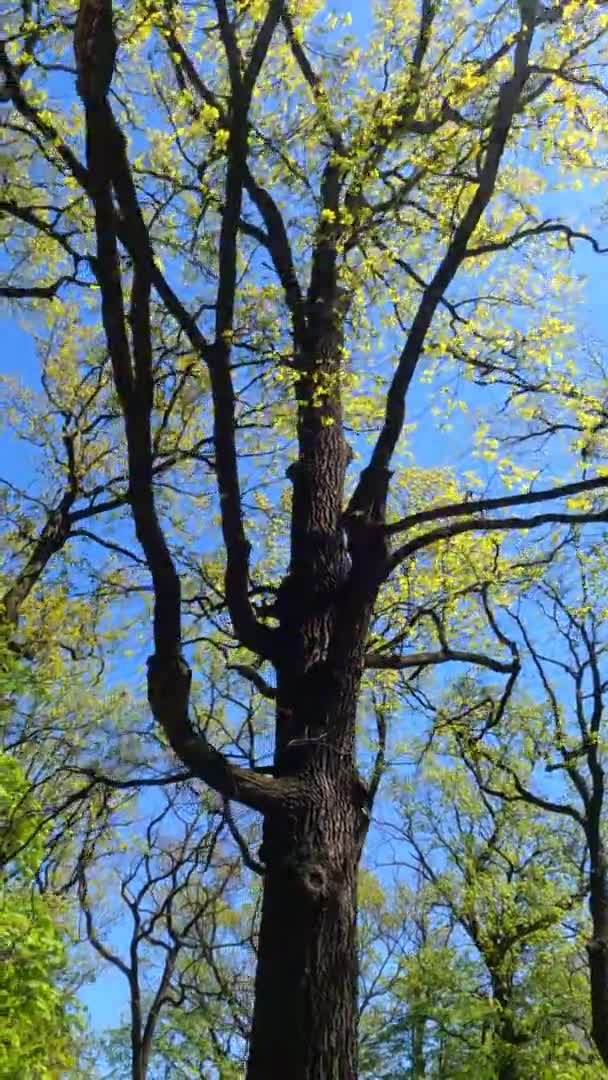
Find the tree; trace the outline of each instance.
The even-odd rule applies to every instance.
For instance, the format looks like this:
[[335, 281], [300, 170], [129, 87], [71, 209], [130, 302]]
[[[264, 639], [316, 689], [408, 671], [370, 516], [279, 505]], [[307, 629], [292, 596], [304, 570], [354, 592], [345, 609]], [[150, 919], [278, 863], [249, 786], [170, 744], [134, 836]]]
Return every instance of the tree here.
[[[403, 888], [397, 898], [384, 897], [384, 910], [377, 912], [377, 961], [366, 970], [375, 1001], [368, 1004], [361, 1018], [361, 1074], [374, 1080], [399, 1075], [410, 1080], [421, 1077], [459, 1080], [471, 1075], [495, 1080], [502, 1075], [533, 1075], [546, 1079], [567, 1077], [578, 1080], [602, 1074], [590, 1040], [587, 1011], [587, 991], [584, 964], [577, 941], [557, 925], [526, 943], [513, 966], [516, 989], [504, 1018], [492, 996], [490, 975], [483, 959], [452, 918], [449, 902], [442, 907], [433, 891], [420, 886], [408, 894]], [[503, 1043], [497, 1032], [503, 1018], [518, 1023], [521, 1040], [515, 1046]], [[396, 916], [402, 919], [401, 939], [408, 946], [399, 954], [394, 951], [398, 932], [393, 920]], [[363, 967], [368, 968], [368, 950], [362, 948]], [[499, 915], [500, 903], [492, 912]]]
[[[531, 1076], [598, 1075], [599, 1061], [590, 1044], [583, 945], [586, 927], [580, 914], [582, 853], [575, 830], [555, 831], [539, 810], [485, 796], [461, 762], [448, 759], [429, 755], [417, 781], [394, 793], [400, 809], [391, 831], [397, 834], [402, 830], [420, 876], [427, 888], [421, 899], [427, 913], [421, 960], [410, 962], [402, 997], [423, 1017], [428, 1031], [420, 1044], [440, 1076], [486, 1075], [502, 1080]], [[548, 970], [551, 974], [551, 989], [545, 985]], [[439, 1048], [433, 1055], [433, 1043], [439, 1040]]]
[[[603, 3], [387, 3], [366, 46], [320, 4], [221, 0], [195, 10], [177, 2], [81, 0], [71, 61], [72, 14], [58, 1], [11, 10], [0, 55], [6, 133], [2, 296], [31, 311], [43, 358], [48, 420], [27, 433], [50, 448], [45, 490], [25, 520], [12, 518], [13, 559], [3, 601], [10, 624], [27, 617], [51, 582], [77, 594], [94, 580], [93, 595], [134, 634], [136, 589], [152, 590], [153, 653], [148, 662], [148, 697], [159, 731], [191, 775], [263, 817], [264, 888], [248, 1077], [349, 1080], [356, 1074], [356, 877], [384, 759], [382, 730], [375, 766], [365, 781], [356, 766], [357, 708], [366, 667], [383, 683], [391, 669], [418, 671], [445, 662], [471, 663], [515, 679], [518, 662], [498, 633], [499, 657], [472, 647], [467, 565], [492, 563], [492, 534], [605, 522], [605, 475], [580, 475], [580, 452], [605, 429], [604, 393], [580, 393], [584, 371], [564, 355], [574, 338], [562, 315], [568, 280], [563, 258], [576, 242], [601, 247], [588, 231], [543, 212], [542, 188], [560, 172], [594, 174], [605, 129], [601, 53], [607, 18]], [[211, 744], [197, 717], [191, 667], [201, 638], [213, 643], [276, 709], [272, 765], [251, 759], [237, 763]], [[448, 453], [443, 474], [410, 464], [406, 408], [426, 379]], [[452, 584], [451, 630], [424, 614], [438, 577]], [[474, 448], [462, 443], [468, 467], [457, 476], [460, 410], [481, 410]], [[558, 448], [541, 488], [537, 458], [518, 454], [555, 434]], [[475, 472], [476, 456], [495, 465], [493, 488]], [[591, 496], [583, 511], [555, 505], [582, 492]], [[51, 327], [42, 331], [36, 314], [46, 306]], [[428, 647], [412, 655], [418, 635]]]
[[[83, 861], [79, 869], [79, 895], [87, 939], [103, 963], [116, 969], [128, 986], [128, 1022], [123, 1028], [117, 1027], [107, 1037], [107, 1057], [121, 1069], [119, 1076], [130, 1074], [134, 1080], [146, 1080], [147, 1075], [158, 1075], [153, 1063], [168, 1056], [172, 1070], [182, 1076], [212, 1075], [216, 1064], [227, 1079], [235, 1067], [235, 1045], [246, 1046], [248, 1035], [247, 1017], [251, 982], [242, 970], [223, 958], [229, 946], [241, 939], [234, 927], [238, 894], [242, 891], [237, 860], [220, 856], [223, 817], [208, 813], [196, 813], [177, 830], [174, 822], [175, 797], [166, 795], [140, 837], [139, 850], [124, 855], [117, 888], [127, 913], [124, 949], [118, 950], [108, 938], [112, 926], [100, 927], [102, 912], [94, 894], [114, 893], [106, 879], [91, 885], [92, 871]], [[188, 1073], [190, 1044], [188, 1036], [193, 1014], [196, 1022], [196, 1072]], [[167, 1011], [184, 1015], [167, 1020]], [[210, 867], [215, 855], [214, 875], [211, 881]], [[245, 993], [238, 985], [245, 982]]]
[[[604, 616], [605, 608], [605, 563], [601, 548], [578, 549], [569, 559], [563, 555], [533, 588], [534, 630], [517, 607], [505, 609], [520, 640], [522, 655], [527, 655], [535, 673], [540, 700], [515, 702], [512, 707], [518, 710], [518, 735], [509, 737], [501, 726], [481, 737], [473, 728], [461, 744], [463, 756], [483, 792], [514, 804], [528, 804], [557, 819], [564, 826], [579, 827], [585, 846], [591, 934], [587, 944], [593, 1037], [604, 1062], [608, 1066], [608, 1043], [606, 1037], [608, 1021], [608, 868], [606, 864], [604, 829], [604, 748], [603, 727], [606, 689]], [[557, 789], [550, 781], [556, 773], [563, 781]], [[511, 709], [501, 718], [507, 724]]]
[[[0, 753], [0, 1075], [53, 1080], [68, 1073], [75, 1078], [80, 1074], [78, 1067], [81, 1016], [75, 997], [73, 980], [65, 976], [68, 936], [61, 909], [37, 890], [35, 879], [43, 853], [43, 835], [40, 829], [41, 811], [30, 797], [29, 785], [17, 762], [7, 754]], [[0, 660], [0, 681], [3, 710], [22, 680], [15, 658], [3, 648]]]

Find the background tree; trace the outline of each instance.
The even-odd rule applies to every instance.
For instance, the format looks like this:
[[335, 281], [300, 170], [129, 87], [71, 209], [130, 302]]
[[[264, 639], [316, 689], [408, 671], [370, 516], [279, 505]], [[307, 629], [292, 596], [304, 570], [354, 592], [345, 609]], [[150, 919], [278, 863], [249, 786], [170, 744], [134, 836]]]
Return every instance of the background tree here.
[[[45, 594], [100, 598], [103, 658], [117, 648], [107, 627], [137, 643], [144, 612], [152, 618], [153, 654], [148, 662], [148, 695], [162, 747], [167, 742], [191, 775], [263, 817], [264, 888], [248, 1077], [351, 1078], [356, 1074], [356, 877], [375, 792], [386, 758], [382, 724], [373, 770], [363, 779], [357, 768], [357, 710], [365, 668], [386, 686], [392, 672], [463, 661], [504, 676], [509, 694], [520, 662], [495, 627], [480, 630], [483, 590], [471, 584], [492, 562], [491, 534], [605, 521], [605, 475], [580, 475], [581, 453], [603, 428], [605, 395], [584, 380], [588, 356], [567, 357], [576, 340], [563, 312], [569, 286], [565, 258], [576, 241], [601, 249], [590, 233], [547, 212], [544, 191], [565, 174], [600, 175], [604, 150], [603, 3], [387, 3], [366, 40], [350, 37], [322, 5], [216, 1], [210, 6], [82, 0], [77, 22], [60, 1], [10, 10], [0, 57], [6, 101], [1, 295], [34, 312], [51, 408], [28, 434], [50, 448], [33, 515], [23, 519], [17, 492], [3, 606], [23, 649]], [[274, 737], [260, 761], [256, 731], [247, 729], [221, 751], [201, 717], [208, 687], [198, 645], [203, 642], [232, 664], [276, 710]], [[412, 432], [404, 417], [427, 382], [445, 448], [443, 475], [411, 461]], [[538, 442], [550, 437], [555, 447], [539, 486]], [[430, 600], [445, 589], [447, 628]], [[554, 501], [590, 494], [581, 510]], [[461, 421], [479, 413], [473, 442]], [[480, 649], [489, 638], [502, 646], [499, 656]], [[41, 307], [47, 310], [48, 331], [36, 319]], [[403, 656], [423, 643], [425, 656]]]
[[[184, 806], [176, 806], [176, 796], [165, 796], [142, 832], [138, 853], [124, 853], [118, 889], [127, 914], [123, 921], [110, 906], [111, 921], [104, 919], [98, 893], [112, 895], [114, 890], [106, 878], [92, 884], [96, 869], [83, 861], [79, 869], [79, 896], [87, 939], [103, 963], [114, 968], [127, 983], [129, 1021], [122, 1029], [117, 1026], [108, 1034], [106, 1055], [122, 1074], [141, 1080], [156, 1073], [155, 1062], [167, 1055], [172, 1069], [186, 1078], [196, 1062], [196, 1075], [212, 1074], [217, 1067], [226, 1080], [237, 1073], [237, 1062], [248, 1042], [248, 1019], [251, 979], [246, 978], [246, 968], [231, 966], [231, 956], [236, 953], [242, 966], [245, 940], [239, 934], [239, 899], [243, 892], [238, 859], [221, 857], [222, 816], [197, 807], [187, 820], [181, 820]], [[192, 1041], [184, 1037], [194, 1013], [196, 1020], [196, 1058], [191, 1060]], [[118, 948], [111, 939], [117, 924], [125, 944]], [[183, 1010], [184, 1015], [176, 1020], [166, 1014]]]
[[[427, 911], [422, 963], [409, 961], [404, 1001], [417, 1002], [429, 1029], [421, 1047], [429, 1046], [437, 1075], [484, 1075], [509, 1080], [526, 1076], [597, 1075], [599, 1062], [591, 1046], [587, 1012], [583, 941], [586, 928], [581, 913], [583, 855], [575, 830], [556, 832], [537, 809], [484, 797], [459, 761], [443, 761], [428, 755], [418, 781], [401, 791], [393, 833], [402, 834], [426, 889], [421, 895]], [[451, 973], [442, 991], [443, 970]], [[551, 991], [545, 984], [550, 970]]]
[[[604, 560], [600, 548], [580, 548], [573, 556], [561, 555], [533, 589], [534, 603], [523, 616], [521, 605], [506, 606], [506, 617], [520, 641], [522, 657], [526, 654], [539, 698], [514, 702], [495, 725], [472, 726], [465, 737], [460, 730], [457, 737], [466, 763], [484, 792], [514, 804], [524, 803], [558, 819], [562, 830], [567, 823], [580, 829], [586, 852], [587, 883], [592, 929], [587, 946], [594, 1039], [604, 1061], [608, 1065], [608, 1049], [604, 1038], [608, 981], [604, 961], [608, 942], [606, 912], [608, 881], [605, 865], [603, 727], [606, 682], [604, 624], [605, 595]], [[518, 727], [509, 733], [505, 728], [515, 714]], [[535, 611], [533, 626], [529, 621], [529, 611]]]
[[[78, 985], [76, 972], [65, 972], [69, 940], [69, 912], [39, 891], [35, 880], [43, 854], [42, 810], [32, 798], [27, 780], [15, 759], [0, 751], [0, 1075], [20, 1075], [29, 1080], [37, 1077], [84, 1076], [79, 1067], [81, 1056], [81, 1012], [75, 995]], [[23, 674], [5, 644], [0, 659], [0, 718], [9, 707], [11, 698], [23, 684]]]

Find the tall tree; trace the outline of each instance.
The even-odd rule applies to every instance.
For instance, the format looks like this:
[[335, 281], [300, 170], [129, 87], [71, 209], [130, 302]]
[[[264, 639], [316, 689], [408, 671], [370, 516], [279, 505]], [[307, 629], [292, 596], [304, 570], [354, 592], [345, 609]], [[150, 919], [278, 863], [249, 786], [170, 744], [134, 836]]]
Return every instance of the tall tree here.
[[[556, 831], [540, 810], [484, 796], [461, 762], [429, 756], [416, 783], [395, 794], [401, 810], [391, 831], [404, 836], [422, 880], [427, 883], [427, 940], [421, 963], [410, 963], [404, 997], [416, 1002], [430, 1029], [422, 1045], [431, 1051], [437, 1023], [445, 1034], [438, 1074], [476, 1074], [511, 1080], [533, 1075], [597, 1075], [601, 1063], [591, 1045], [584, 968], [585, 920], [581, 916], [583, 851], [575, 829]], [[454, 1002], [452, 1015], [441, 992], [441, 965], [432, 964], [432, 944], [442, 945], [443, 962], [452, 973], [449, 985]], [[455, 982], [461, 952], [464, 980]], [[547, 969], [552, 971], [550, 991], [544, 984]], [[459, 1034], [464, 1043], [453, 1058]], [[469, 1022], [466, 1034], [463, 1030], [468, 1006]]]
[[[61, 588], [79, 592], [88, 571], [74, 553], [103, 547], [124, 571], [104, 574], [115, 600], [136, 573], [152, 596], [153, 653], [148, 662], [148, 698], [159, 729], [190, 774], [263, 816], [264, 888], [248, 1077], [349, 1080], [356, 1075], [356, 875], [383, 760], [382, 730], [375, 768], [366, 783], [356, 767], [357, 710], [363, 674], [466, 661], [515, 678], [518, 662], [498, 633], [499, 657], [457, 642], [433, 619], [423, 654], [404, 654], [422, 620], [430, 564], [449, 572], [490, 556], [489, 534], [605, 520], [606, 476], [579, 476], [580, 444], [605, 423], [603, 395], [583, 395], [574, 360], [558, 362], [573, 331], [561, 315], [568, 281], [561, 259], [577, 241], [601, 249], [592, 235], [543, 211], [542, 188], [559, 172], [598, 168], [605, 115], [600, 47], [607, 30], [603, 3], [388, 2], [379, 10], [368, 40], [350, 37], [320, 1], [220, 0], [197, 8], [178, 2], [81, 0], [77, 21], [62, 2], [24, 2], [10, 11], [0, 52], [5, 118], [2, 297], [50, 314], [44, 368], [55, 436], [46, 489], [36, 535], [14, 522], [15, 557], [3, 602], [9, 623], [30, 611], [59, 557]], [[230, 648], [239, 671], [276, 709], [272, 764], [238, 764], [211, 744], [196, 712], [190, 664], [203, 637]], [[484, 412], [472, 447], [464, 436], [465, 476], [407, 468], [406, 408], [427, 379], [450, 465], [457, 460], [463, 410]], [[541, 487], [537, 460], [506, 451], [519, 438], [523, 446], [569, 431]], [[495, 466], [493, 491], [473, 471], [475, 456]], [[594, 493], [583, 511], [554, 505], [581, 492]], [[134, 637], [133, 607], [113, 605], [112, 620], [124, 619]], [[461, 401], [450, 380], [470, 387]]]
[[[85, 1074], [79, 1070], [81, 1014], [75, 996], [76, 982], [65, 970], [68, 947], [66, 912], [50, 897], [40, 893], [36, 880], [44, 849], [44, 822], [42, 809], [31, 796], [30, 785], [15, 759], [0, 750], [0, 1074], [6, 1076], [19, 1075], [29, 1080], [38, 1077], [51, 1079], [68, 1074], [76, 1078]], [[12, 697], [23, 684], [23, 676], [4, 642], [0, 652], [0, 723]]]
[[[605, 703], [607, 687], [605, 617], [605, 563], [602, 546], [579, 550], [573, 558], [559, 557], [550, 571], [534, 587], [523, 613], [520, 605], [505, 608], [515, 638], [535, 677], [538, 699], [513, 701], [494, 731], [471, 723], [467, 735], [460, 731], [457, 738], [465, 761], [485, 794], [513, 803], [528, 804], [570, 827], [579, 827], [585, 846], [591, 932], [587, 945], [593, 1037], [604, 1062], [608, 1067], [608, 873], [604, 819], [605, 811]], [[518, 719], [516, 735], [505, 730], [514, 712]]]
[[[228, 1073], [231, 1068], [229, 1049], [235, 1044], [245, 1047], [249, 1033], [246, 1018], [251, 981], [241, 974], [244, 990], [238, 986], [240, 971], [223, 957], [233, 943], [236, 962], [243, 965], [242, 937], [233, 931], [241, 888], [238, 859], [221, 857], [222, 816], [195, 812], [177, 831], [173, 797], [166, 795], [147, 824], [136, 850], [123, 855], [118, 886], [124, 917], [117, 921], [125, 938], [124, 949], [116, 948], [104, 924], [102, 905], [96, 901], [95, 893], [113, 893], [111, 882], [103, 878], [95, 885], [90, 881], [94, 874], [83, 860], [79, 868], [79, 895], [86, 937], [103, 965], [110, 966], [126, 981], [128, 1021], [124, 1027], [115, 1026], [106, 1038], [108, 1059], [136, 1080], [155, 1074], [153, 1062], [166, 1053], [178, 1075], [187, 1076], [188, 1056], [182, 1050], [193, 1051], [200, 1066], [195, 1075], [204, 1075], [218, 1065]], [[192, 1011], [198, 1020], [195, 1032], [198, 1045], [194, 1049], [185, 1037], [192, 1025]], [[167, 1013], [183, 1011], [181, 1019], [167, 1019]], [[212, 881], [209, 869], [215, 855], [215, 871]]]

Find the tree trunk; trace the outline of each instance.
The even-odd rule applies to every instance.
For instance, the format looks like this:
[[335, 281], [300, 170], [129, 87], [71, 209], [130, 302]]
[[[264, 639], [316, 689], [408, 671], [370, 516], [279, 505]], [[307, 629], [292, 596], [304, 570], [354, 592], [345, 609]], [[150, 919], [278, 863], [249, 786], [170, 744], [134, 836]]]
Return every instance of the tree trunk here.
[[608, 870], [605, 851], [598, 837], [600, 827], [598, 822], [595, 834], [589, 837], [590, 857], [590, 909], [592, 921], [593, 936], [587, 947], [590, 977], [592, 1024], [592, 1036], [597, 1049], [605, 1065], [608, 1066]]
[[353, 1080], [356, 1076], [356, 1035], [357, 1031], [356, 874], [361, 845], [362, 815], [351, 766], [320, 744], [311, 753], [304, 745], [292, 752], [310, 756], [301, 774], [305, 794], [274, 821], [267, 819], [262, 853], [267, 867], [261, 925], [255, 1003], [248, 1080]]
[[315, 258], [309, 296], [308, 343], [298, 362], [298, 458], [287, 471], [293, 485], [290, 567], [277, 596], [280, 646], [275, 659], [278, 680], [274, 775], [294, 779], [289, 800], [266, 815], [261, 855], [266, 867], [254, 1011], [247, 1080], [355, 1080], [357, 1073], [357, 998], [356, 881], [358, 864], [368, 821], [368, 793], [354, 765], [356, 712], [370, 612], [379, 586], [385, 546], [369, 545], [370, 536], [377, 537], [376, 518], [382, 519], [389, 474], [379, 476], [380, 495], [372, 509], [361, 507], [351, 522], [344, 519], [344, 484], [350, 452], [344, 437], [340, 393], [341, 328], [331, 238], [324, 237]]
[[413, 1021], [411, 1034], [412, 1054], [412, 1080], [424, 1080], [426, 1075], [425, 1038], [426, 1026], [426, 1022], [424, 1018], [418, 1018]]
[[132, 1067], [132, 1080], [146, 1080], [149, 1063], [149, 1053], [150, 1047], [146, 1048], [142, 1039], [132, 1034], [132, 1053], [131, 1057]]
[[133, 1080], [146, 1080], [147, 1072], [147, 1063], [144, 1058], [141, 1048], [140, 1048], [132, 1054], [132, 1076]]
[[142, 1013], [140, 992], [137, 971], [132, 969], [129, 973], [130, 1000], [131, 1022], [130, 1028], [131, 1048], [131, 1064], [132, 1080], [146, 1080], [147, 1065], [144, 1059], [144, 1047], [142, 1037]]
[[525, 1037], [518, 1033], [512, 1011], [512, 1003], [513, 991], [512, 980], [501, 971], [494, 969], [491, 973], [493, 996], [499, 1010], [494, 1027], [497, 1047], [498, 1051], [496, 1065], [496, 1074], [497, 1080], [519, 1080], [521, 1074], [518, 1062], [517, 1048], [527, 1041]]
[[515, 1056], [515, 1051], [513, 1047], [508, 1047], [503, 1043], [501, 1050], [501, 1056], [497, 1070], [497, 1080], [519, 1080], [520, 1075]]
[[[335, 547], [335, 592], [326, 578], [321, 599], [316, 591], [291, 591], [290, 613], [299, 606], [302, 617], [286, 624], [286, 652], [277, 677], [276, 775], [296, 780], [291, 798], [266, 817], [261, 855], [266, 867], [252, 1036], [247, 1080], [355, 1080], [357, 1073], [357, 998], [356, 881], [358, 864], [368, 822], [368, 793], [355, 767], [355, 720], [369, 610], [361, 600], [351, 605], [334, 601], [339, 592], [342, 540]], [[337, 635], [340, 647], [331, 645]]]
[[508, 1012], [501, 1016], [495, 1029], [499, 1040], [499, 1056], [497, 1064], [497, 1080], [520, 1080], [521, 1074], [518, 1062], [517, 1048], [524, 1040], [518, 1038], [512, 1018]]

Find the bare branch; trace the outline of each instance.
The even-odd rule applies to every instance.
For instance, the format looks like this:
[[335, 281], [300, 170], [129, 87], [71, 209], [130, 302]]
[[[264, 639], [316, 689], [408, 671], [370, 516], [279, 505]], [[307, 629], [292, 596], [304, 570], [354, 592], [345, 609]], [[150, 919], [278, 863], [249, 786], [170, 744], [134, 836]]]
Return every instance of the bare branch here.
[[402, 655], [387, 655], [383, 653], [366, 653], [364, 664], [366, 669], [389, 670], [404, 670], [438, 665], [449, 662], [467, 663], [483, 667], [498, 673], [509, 674], [513, 671], [513, 662], [502, 661], [483, 654], [470, 651], [446, 648], [439, 651], [429, 651], [413, 653]]
[[265, 873], [265, 866], [253, 856], [246, 841], [235, 822], [230, 805], [229, 799], [224, 799], [224, 817], [230, 832], [238, 847], [245, 866], [262, 877]]
[[573, 251], [573, 240], [582, 240], [590, 244], [596, 254], [604, 254], [608, 252], [608, 248], [600, 246], [597, 240], [589, 233], [573, 229], [564, 223], [554, 221], [549, 219], [540, 223], [536, 226], [530, 226], [519, 230], [503, 240], [491, 242], [475, 247], [467, 249], [466, 258], [472, 258], [496, 251], [505, 250], [524, 240], [534, 237], [550, 234], [562, 235], [566, 238], [569, 248]]
[[[388, 467], [402, 429], [405, 417], [405, 398], [423, 349], [427, 334], [438, 306], [466, 256], [468, 244], [494, 192], [500, 164], [522, 92], [528, 77], [528, 61], [534, 30], [534, 19], [527, 21], [523, 19], [515, 50], [512, 76], [501, 86], [476, 191], [454, 233], [447, 250], [428, 286], [424, 291], [388, 392], [384, 423], [370, 459], [371, 473]], [[351, 502], [351, 506], [358, 507], [366, 498], [365, 486], [368, 470], [364, 470]]]
[[544, 513], [527, 518], [523, 517], [510, 517], [490, 519], [480, 518], [462, 522], [454, 522], [425, 533], [403, 545], [389, 556], [387, 563], [386, 576], [403, 561], [418, 551], [434, 544], [468, 532], [490, 532], [534, 529], [551, 524], [563, 524], [568, 525], [598, 523], [605, 524], [608, 520], [608, 509], [597, 513]]
[[137, 790], [144, 787], [162, 787], [185, 782], [194, 778], [190, 771], [185, 771], [157, 776], [135, 777], [128, 779], [120, 779], [109, 776], [93, 768], [79, 767], [67, 769], [69, 772], [88, 777], [96, 783], [113, 789], [124, 790], [132, 789]]
[[462, 517], [497, 509], [535, 504], [593, 491], [608, 488], [608, 476], [601, 476], [589, 480], [585, 480], [521, 494], [487, 499], [468, 500], [458, 503], [444, 504], [409, 515], [396, 522], [389, 523], [384, 530], [391, 535], [425, 523], [445, 518]]
[[370, 814], [386, 767], [386, 756], [387, 724], [384, 704], [374, 701], [374, 710], [376, 722], [377, 736], [378, 741], [375, 759], [371, 777], [368, 786], [368, 809]]
[[249, 665], [240, 664], [227, 665], [227, 669], [235, 671], [254, 685], [257, 690], [266, 698], [275, 701], [277, 694], [276, 688], [269, 684], [257, 670]]

